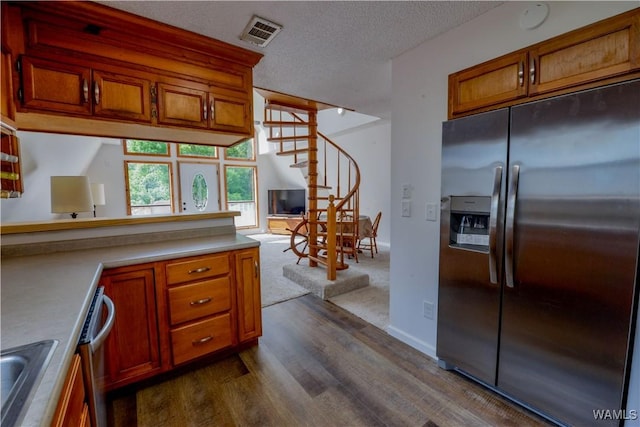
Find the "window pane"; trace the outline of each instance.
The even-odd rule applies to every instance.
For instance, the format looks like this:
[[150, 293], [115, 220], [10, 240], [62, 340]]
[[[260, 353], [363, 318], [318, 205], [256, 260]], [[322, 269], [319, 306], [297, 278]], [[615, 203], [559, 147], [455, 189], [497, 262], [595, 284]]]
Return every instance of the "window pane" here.
[[225, 149], [225, 158], [231, 159], [254, 160], [254, 140], [251, 138], [239, 143]]
[[132, 215], [140, 215], [166, 213], [172, 213], [171, 180], [170, 165], [166, 163], [155, 163], [127, 162], [127, 171], [129, 190], [129, 202]]
[[169, 155], [169, 144], [164, 142], [151, 141], [139, 140], [125, 140], [125, 153], [130, 154], [137, 154], [160, 155]]
[[198, 157], [217, 158], [217, 151], [216, 147], [204, 145], [190, 144], [178, 144], [178, 155], [181, 156], [194, 157]]
[[256, 180], [255, 182], [256, 171], [255, 167], [225, 166], [225, 174], [227, 194], [227, 210], [241, 211], [241, 216], [235, 218], [235, 223], [237, 227], [253, 227], [257, 226], [257, 216], [256, 191]]

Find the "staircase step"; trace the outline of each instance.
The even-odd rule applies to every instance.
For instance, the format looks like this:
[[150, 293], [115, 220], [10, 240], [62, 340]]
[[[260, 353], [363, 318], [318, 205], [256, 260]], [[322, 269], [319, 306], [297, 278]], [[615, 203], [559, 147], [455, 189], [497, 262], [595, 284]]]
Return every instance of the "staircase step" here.
[[[325, 189], [329, 190], [333, 188], [330, 186], [320, 185], [318, 184], [314, 186], [309, 184], [308, 187], [315, 187], [317, 189]], [[328, 200], [328, 198], [325, 198], [325, 200]], [[318, 199], [320, 199], [319, 196]]]
[[267, 128], [275, 128], [280, 127], [284, 128], [305, 127], [309, 126], [309, 122], [299, 121], [262, 121], [262, 125]]
[[281, 156], [287, 156], [299, 154], [303, 154], [308, 152], [308, 149], [306, 148], [301, 148], [303, 149], [288, 150], [280, 151], [276, 153], [276, 155]]
[[290, 168], [303, 168], [308, 167], [308, 160], [303, 160], [305, 161], [300, 161], [296, 163], [292, 164], [289, 165]]
[[296, 141], [298, 141], [308, 140], [310, 135], [300, 135], [298, 136], [289, 136], [279, 137], [267, 138], [267, 141], [272, 142]]

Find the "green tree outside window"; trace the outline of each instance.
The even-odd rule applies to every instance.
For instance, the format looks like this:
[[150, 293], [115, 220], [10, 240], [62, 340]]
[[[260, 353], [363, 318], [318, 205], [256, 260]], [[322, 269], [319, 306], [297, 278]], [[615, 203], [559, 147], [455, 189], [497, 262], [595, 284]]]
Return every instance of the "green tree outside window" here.
[[254, 140], [251, 138], [239, 143], [225, 149], [225, 157], [231, 159], [254, 160]]
[[125, 140], [125, 152], [128, 154], [141, 154], [158, 155], [162, 155], [169, 156], [169, 143], [163, 142], [140, 140]]
[[212, 146], [192, 144], [178, 144], [178, 156], [200, 157], [217, 158], [217, 151], [216, 147]]

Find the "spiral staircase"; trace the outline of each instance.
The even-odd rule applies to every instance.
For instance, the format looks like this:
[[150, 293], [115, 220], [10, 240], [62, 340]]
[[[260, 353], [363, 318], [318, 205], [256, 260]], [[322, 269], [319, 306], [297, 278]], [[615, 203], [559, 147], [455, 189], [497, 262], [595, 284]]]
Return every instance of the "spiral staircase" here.
[[345, 260], [351, 258], [357, 261], [360, 171], [356, 162], [349, 154], [317, 130], [318, 103], [266, 91], [260, 93], [265, 99], [263, 127], [268, 129], [268, 141], [276, 145], [276, 155], [291, 157], [290, 168], [299, 168], [307, 180], [308, 210], [300, 223], [292, 230], [291, 249], [298, 257], [298, 261], [307, 258], [310, 267], [326, 266], [328, 280], [335, 280], [338, 271], [349, 267]]

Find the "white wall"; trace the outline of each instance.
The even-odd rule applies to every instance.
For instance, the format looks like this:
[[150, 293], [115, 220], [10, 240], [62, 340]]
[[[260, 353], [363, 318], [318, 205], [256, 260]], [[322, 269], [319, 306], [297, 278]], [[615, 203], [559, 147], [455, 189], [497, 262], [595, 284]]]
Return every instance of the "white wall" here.
[[360, 198], [360, 215], [370, 215], [372, 222], [378, 210], [382, 212], [382, 216], [378, 231], [377, 242], [385, 244], [389, 244], [391, 235], [390, 220], [391, 208], [389, 202], [391, 196], [390, 189], [391, 123], [386, 120], [379, 120], [351, 131], [344, 131], [334, 136], [328, 135], [333, 141], [351, 155], [359, 166], [361, 175]]
[[[435, 358], [436, 336], [436, 320], [423, 318], [422, 305], [424, 299], [437, 304], [439, 223], [425, 221], [424, 216], [417, 213], [408, 218], [400, 216], [401, 188], [403, 184], [411, 185], [413, 206], [424, 206], [426, 202], [440, 203], [441, 125], [447, 118], [447, 76], [452, 73], [638, 6], [638, 2], [549, 2], [550, 14], [546, 22], [535, 30], [523, 30], [518, 27], [519, 16], [528, 4], [519, 2], [507, 2], [502, 5], [471, 21], [394, 59], [392, 63], [392, 118], [391, 137], [393, 144], [391, 155], [391, 240], [392, 246], [390, 280], [390, 333], [427, 354]], [[636, 378], [634, 387], [636, 402], [640, 401], [637, 391], [639, 386]]]

